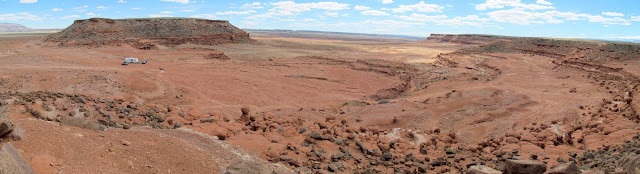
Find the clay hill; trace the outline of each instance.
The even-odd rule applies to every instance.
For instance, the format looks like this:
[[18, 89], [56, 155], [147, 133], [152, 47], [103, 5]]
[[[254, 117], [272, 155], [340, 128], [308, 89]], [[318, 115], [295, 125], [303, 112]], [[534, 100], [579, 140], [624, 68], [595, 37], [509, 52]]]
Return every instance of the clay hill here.
[[147, 18], [125, 19], [92, 18], [84, 20], [76, 20], [72, 25], [57, 33], [50, 35], [44, 39], [49, 42], [58, 42], [62, 45], [87, 45], [91, 46], [108, 45], [117, 45], [125, 43], [130, 44], [141, 49], [153, 49], [157, 44], [164, 45], [175, 45], [187, 43], [206, 45], [213, 45], [229, 43], [248, 43], [253, 42], [248, 33], [234, 26], [227, 21], [190, 18]]
[[30, 31], [33, 30], [23, 25], [11, 23], [0, 23], [0, 32], [21, 32]]

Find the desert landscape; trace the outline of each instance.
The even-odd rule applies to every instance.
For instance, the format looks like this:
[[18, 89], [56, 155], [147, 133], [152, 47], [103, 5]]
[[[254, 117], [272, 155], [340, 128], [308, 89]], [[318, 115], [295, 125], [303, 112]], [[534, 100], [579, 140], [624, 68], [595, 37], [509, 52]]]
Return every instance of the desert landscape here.
[[[60, 32], [0, 33], [0, 132], [2, 147], [0, 173], [471, 173], [475, 174], [512, 173], [640, 173], [640, 117], [637, 112], [640, 107], [640, 44], [594, 40], [478, 35], [433, 34], [427, 38], [284, 30], [242, 30], [225, 21], [193, 18], [145, 18], [123, 19], [91, 18], [76, 21]], [[121, 62], [129, 57], [147, 60], [146, 64]]]

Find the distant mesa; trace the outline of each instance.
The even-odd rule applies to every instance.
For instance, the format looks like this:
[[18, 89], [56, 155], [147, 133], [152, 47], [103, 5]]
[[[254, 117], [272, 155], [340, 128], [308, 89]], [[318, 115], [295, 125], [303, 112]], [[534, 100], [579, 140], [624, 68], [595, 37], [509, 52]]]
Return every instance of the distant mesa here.
[[32, 29], [27, 27], [23, 25], [11, 23], [0, 23], [0, 32], [25, 32], [32, 31]]
[[465, 34], [460, 35], [446, 34], [433, 34], [427, 38], [427, 42], [441, 42], [474, 45], [478, 45], [478, 47], [473, 47], [468, 49], [458, 50], [458, 52], [463, 52], [467, 51], [476, 52], [507, 53], [518, 53], [558, 58], [577, 58], [600, 62], [615, 60], [640, 60], [640, 43], [619, 42], [596, 40], [557, 38], [529, 37], [520, 37], [489, 35]]
[[444, 42], [462, 44], [473, 45], [477, 45], [489, 43], [496, 40], [512, 40], [516, 38], [516, 37], [505, 36], [491, 35], [469, 34], [431, 34], [427, 39], [427, 41]]
[[122, 19], [92, 18], [91, 19], [77, 20], [70, 26], [60, 32], [46, 36], [45, 41], [50, 42], [58, 42], [62, 46], [90, 46], [113, 45], [129, 44], [140, 49], [152, 49], [157, 48], [157, 45], [165, 45], [169, 46], [187, 43], [205, 45], [214, 45], [232, 43], [250, 43], [254, 42], [250, 37], [248, 33], [234, 26], [227, 21], [192, 18], [144, 18]]

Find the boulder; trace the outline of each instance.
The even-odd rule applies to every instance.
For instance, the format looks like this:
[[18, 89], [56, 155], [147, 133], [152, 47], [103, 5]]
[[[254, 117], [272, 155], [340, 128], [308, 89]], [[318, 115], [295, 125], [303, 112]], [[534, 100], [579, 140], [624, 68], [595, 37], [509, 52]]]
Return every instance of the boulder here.
[[242, 115], [249, 115], [251, 110], [249, 106], [242, 106], [241, 109]]
[[581, 173], [580, 170], [574, 162], [568, 162], [566, 163], [560, 164], [554, 167], [545, 173], [546, 174], [577, 174]]
[[239, 162], [231, 165], [227, 168], [221, 173], [228, 174], [272, 174], [274, 171], [264, 164], [261, 164], [253, 162]]
[[605, 172], [600, 170], [594, 169], [590, 169], [592, 170], [587, 170], [582, 172], [582, 174], [605, 174]]
[[620, 159], [620, 163], [617, 166], [623, 168], [625, 174], [626, 173], [640, 173], [640, 155], [634, 154], [630, 154], [625, 156]]
[[13, 131], [13, 124], [10, 119], [5, 112], [5, 107], [0, 107], [0, 137], [3, 137], [7, 135]]
[[333, 162], [328, 165], [328, 170], [331, 172], [339, 172], [343, 170], [344, 169], [344, 165], [338, 162]]
[[0, 173], [23, 174], [36, 174], [32, 168], [28, 162], [23, 158], [15, 147], [11, 143], [7, 143], [2, 146], [0, 153]]
[[0, 137], [3, 137], [9, 134], [13, 131], [14, 127], [13, 123], [7, 118], [9, 117], [5, 118], [0, 117]]
[[200, 123], [212, 123], [216, 120], [215, 119], [211, 118], [202, 118], [201, 120], [200, 118]]
[[212, 53], [211, 53], [206, 56], [205, 55], [205, 59], [223, 60], [229, 60], [231, 59], [222, 52], [216, 51]]
[[546, 166], [543, 162], [532, 160], [507, 160], [506, 164], [506, 168], [507, 174], [542, 174], [546, 171], [547, 167]]
[[468, 168], [466, 173], [469, 174], [501, 174], [503, 173], [499, 171], [489, 167], [482, 165], [475, 165]]
[[299, 167], [295, 169], [294, 172], [298, 174], [313, 174], [313, 171], [310, 169], [306, 167]]

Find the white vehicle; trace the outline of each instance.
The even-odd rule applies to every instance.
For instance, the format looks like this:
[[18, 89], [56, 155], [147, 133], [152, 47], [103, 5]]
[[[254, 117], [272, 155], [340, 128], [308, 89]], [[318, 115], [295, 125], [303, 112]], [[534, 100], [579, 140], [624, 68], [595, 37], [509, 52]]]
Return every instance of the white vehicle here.
[[128, 64], [135, 63], [139, 63], [139, 62], [138, 58], [125, 58], [125, 59], [124, 63]]

